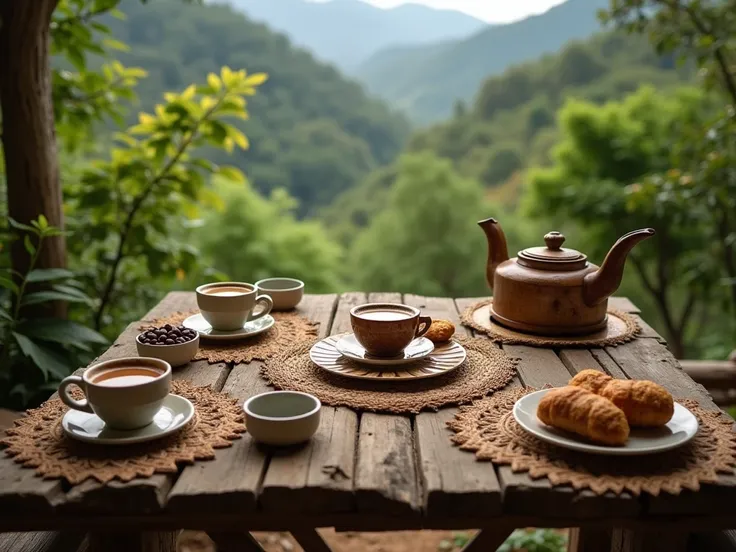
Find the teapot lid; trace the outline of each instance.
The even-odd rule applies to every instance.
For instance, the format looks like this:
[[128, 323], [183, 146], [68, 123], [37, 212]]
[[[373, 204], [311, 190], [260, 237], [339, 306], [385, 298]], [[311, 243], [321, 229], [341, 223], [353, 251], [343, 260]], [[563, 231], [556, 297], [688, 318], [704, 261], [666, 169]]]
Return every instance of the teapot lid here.
[[535, 247], [526, 249], [518, 253], [517, 263], [530, 268], [552, 271], [568, 271], [579, 270], [585, 267], [587, 263], [587, 257], [583, 254], [575, 250], [563, 248], [562, 245], [565, 240], [565, 236], [559, 232], [553, 231], [544, 236], [546, 247]]

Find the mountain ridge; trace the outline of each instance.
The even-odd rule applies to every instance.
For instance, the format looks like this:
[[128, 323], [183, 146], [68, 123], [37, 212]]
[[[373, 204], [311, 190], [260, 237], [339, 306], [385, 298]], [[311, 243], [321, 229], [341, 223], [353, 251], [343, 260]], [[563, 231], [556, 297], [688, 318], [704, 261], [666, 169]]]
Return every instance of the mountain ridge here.
[[251, 19], [265, 23], [277, 31], [287, 34], [294, 44], [309, 50], [320, 59], [337, 65], [343, 72], [351, 73], [363, 62], [378, 51], [391, 46], [410, 45], [425, 45], [444, 40], [463, 38], [489, 25], [485, 22], [462, 12], [409, 3], [387, 9], [377, 7], [360, 0], [332, 0], [328, 2], [309, 2], [302, 0], [229, 0], [230, 5], [248, 15]]
[[433, 47], [393, 48], [379, 52], [357, 69], [356, 76], [374, 93], [407, 112], [418, 123], [430, 123], [449, 116], [457, 100], [470, 101], [484, 79], [502, 72], [512, 65], [526, 62], [557, 51], [572, 41], [586, 38], [600, 30], [597, 14], [598, 9], [608, 6], [608, 0], [568, 0], [540, 14], [533, 15], [519, 21], [503, 25], [489, 26], [466, 38], [434, 45]]

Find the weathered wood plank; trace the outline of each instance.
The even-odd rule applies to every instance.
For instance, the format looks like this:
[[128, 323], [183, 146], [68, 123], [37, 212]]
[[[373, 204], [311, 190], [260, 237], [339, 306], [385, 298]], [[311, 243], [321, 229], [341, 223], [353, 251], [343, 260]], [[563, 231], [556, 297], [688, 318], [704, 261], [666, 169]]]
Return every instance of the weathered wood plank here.
[[[446, 408], [436, 412], [425, 412], [416, 416], [414, 429], [418, 456], [418, 467], [422, 483], [424, 509], [427, 516], [469, 515], [476, 514], [499, 515], [502, 509], [501, 489], [493, 467], [486, 463], [477, 462], [473, 456], [452, 445], [446, 423], [454, 418], [457, 408]], [[459, 314], [453, 300], [448, 298], [426, 298], [408, 294], [404, 299], [406, 304], [422, 309], [423, 314], [433, 318], [451, 320], [456, 326], [458, 335], [470, 335], [470, 331], [459, 323]]]
[[173, 532], [160, 532], [90, 533], [82, 552], [176, 552], [176, 544], [178, 531]]
[[[687, 398], [696, 400], [705, 408], [713, 410], [719, 409], [703, 386], [693, 381], [682, 369], [669, 350], [656, 340], [642, 338], [620, 346], [607, 348], [603, 351], [593, 351], [596, 356], [609, 355], [624, 372], [632, 379], [648, 379], [665, 387], [677, 398]], [[697, 515], [720, 514], [736, 514], [736, 476], [719, 476], [719, 483], [714, 485], [703, 485], [699, 492], [685, 491], [676, 496], [665, 494], [650, 498], [647, 512], [659, 514], [690, 514]]]
[[586, 369], [593, 369], [605, 372], [617, 379], [627, 379], [625, 374], [621, 370], [614, 362], [607, 362], [604, 366], [589, 350], [583, 349], [562, 349], [559, 354], [560, 358], [573, 376], [579, 372]]
[[[248, 434], [244, 434], [241, 438], [235, 441], [231, 447], [217, 451], [216, 459], [211, 462], [200, 462], [185, 468], [168, 495], [167, 504], [167, 511], [181, 513], [206, 512], [253, 512], [256, 508], [258, 486], [267, 461], [267, 452], [256, 444]], [[260, 366], [255, 361], [250, 364], [237, 365], [232, 370], [222, 390], [243, 402], [250, 396], [271, 390], [259, 374]]]
[[663, 344], [666, 345], [666, 339], [663, 337], [649, 324], [639, 315], [635, 316], [640, 326], [641, 330], [637, 337], [642, 338], [652, 338], [656, 339]]
[[217, 548], [217, 552], [263, 552], [264, 550], [253, 536], [247, 532], [240, 533], [236, 532], [228, 533], [208, 532], [208, 534], [215, 543]]
[[628, 298], [624, 297], [611, 297], [608, 301], [609, 308], [615, 309], [624, 312], [635, 314], [637, 314], [641, 312], [639, 308], [634, 305]]
[[[669, 531], [638, 531], [626, 530], [613, 532], [611, 552], [686, 552], [688, 536], [684, 533], [678, 531], [676, 527]], [[703, 552], [712, 552], [709, 550], [703, 550]]]
[[[611, 493], [601, 496], [596, 495], [590, 491], [576, 491], [568, 487], [552, 487], [547, 479], [532, 480], [528, 475], [513, 473], [509, 466], [501, 466], [498, 471], [504, 491], [504, 509], [506, 513], [536, 515], [545, 517], [566, 516], [576, 516], [582, 519], [614, 516], [625, 517], [635, 515], [641, 511], [641, 506], [638, 501], [629, 496], [616, 496]], [[570, 379], [572, 371], [576, 372], [579, 365], [595, 368], [589, 365], [592, 358], [582, 353], [565, 351], [566, 365], [552, 350], [522, 346], [503, 346], [505, 350], [512, 356], [520, 358], [519, 371], [524, 386], [541, 387], [548, 383], [554, 386], [565, 386]]]
[[[358, 455], [356, 464], [355, 487], [357, 505], [360, 512], [390, 512], [399, 515], [410, 515], [418, 511], [420, 504], [411, 419], [404, 416], [369, 413], [363, 413], [360, 419], [358, 438]], [[381, 302], [402, 303], [401, 294], [375, 293], [368, 296], [369, 302]]]
[[10, 533], [0, 534], [0, 551], [5, 552], [75, 552], [83, 542], [85, 537], [85, 533], [28, 532], [26, 533]]
[[572, 528], [569, 532], [567, 552], [610, 552], [612, 543], [612, 531], [603, 529], [588, 529]]
[[294, 538], [299, 544], [305, 552], [331, 552], [331, 548], [327, 545], [320, 535], [313, 529], [300, 529], [298, 530], [292, 530], [291, 533]]
[[[264, 511], [287, 512], [322, 513], [349, 511], [354, 509], [353, 492], [353, 472], [357, 426], [357, 415], [348, 409], [323, 406], [319, 429], [313, 438], [304, 446], [296, 450], [274, 451], [263, 482], [260, 503]], [[366, 301], [364, 296], [350, 296], [338, 304], [337, 296], [323, 296], [319, 299], [315, 297], [307, 309], [313, 319], [321, 318], [320, 338], [336, 332], [348, 331], [350, 327], [348, 313], [356, 301], [360, 303]], [[339, 317], [337, 326], [332, 324], [333, 314]]]

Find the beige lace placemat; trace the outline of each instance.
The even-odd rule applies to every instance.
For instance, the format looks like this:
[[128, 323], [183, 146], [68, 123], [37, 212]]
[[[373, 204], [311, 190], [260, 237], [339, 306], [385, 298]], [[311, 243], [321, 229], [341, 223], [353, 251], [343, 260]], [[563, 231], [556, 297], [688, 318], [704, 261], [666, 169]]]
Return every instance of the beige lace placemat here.
[[614, 346], [627, 342], [635, 338], [640, 331], [640, 326], [636, 318], [630, 314], [612, 309], [608, 310], [608, 323], [605, 329], [595, 333], [583, 336], [540, 336], [517, 331], [498, 324], [491, 318], [490, 311], [492, 299], [479, 302], [469, 307], [462, 313], [461, 320], [464, 325], [478, 331], [486, 334], [495, 341], [508, 344], [529, 345], [539, 347], [594, 347]]
[[356, 380], [329, 373], [313, 364], [309, 356], [309, 351], [314, 342], [297, 345], [266, 362], [261, 372], [266, 380], [277, 388], [305, 392], [315, 395], [325, 404], [335, 406], [346, 406], [357, 410], [399, 413], [416, 413], [422, 410], [435, 410], [443, 406], [461, 404], [482, 397], [507, 385], [516, 374], [516, 361], [484, 339], [457, 339], [467, 350], [467, 360], [457, 369], [450, 373], [435, 378], [394, 383], [394, 381]]
[[576, 489], [588, 488], [600, 496], [609, 491], [620, 494], [627, 490], [635, 495], [645, 492], [655, 496], [663, 492], [678, 494], [684, 489], [697, 491], [702, 483], [715, 483], [719, 473], [733, 474], [736, 463], [736, 434], [732, 429], [733, 421], [718, 411], [708, 411], [689, 399], [679, 401], [696, 415], [700, 424], [699, 432], [689, 444], [669, 452], [645, 456], [611, 458], [567, 450], [547, 444], [526, 433], [515, 420], [512, 414], [513, 405], [521, 397], [537, 389], [509, 389], [464, 407], [448, 425], [456, 434], [450, 438], [464, 450], [473, 451], [478, 459], [511, 466], [513, 472], [527, 472], [532, 479], [546, 477], [553, 486], [570, 485]]
[[0, 441], [0, 445], [5, 445], [5, 452], [17, 462], [29, 468], [35, 468], [37, 474], [47, 479], [62, 478], [74, 485], [89, 479], [104, 483], [114, 480], [128, 481], [140, 477], [146, 478], [158, 473], [177, 473], [179, 464], [191, 464], [198, 460], [210, 460], [215, 458], [215, 449], [228, 447], [245, 432], [244, 417], [241, 405], [234, 399], [205, 387], [196, 387], [186, 381], [173, 381], [172, 392], [187, 398], [194, 404], [196, 412], [194, 419], [184, 429], [168, 437], [142, 444], [119, 446], [94, 445], [78, 441], [66, 436], [61, 427], [61, 420], [68, 408], [57, 398], [51, 399], [38, 408], [28, 411], [26, 416], [20, 418]]
[[[253, 337], [230, 343], [216, 343], [201, 339], [199, 350], [193, 360], [208, 360], [211, 364], [222, 362], [243, 363], [249, 363], [254, 360], [264, 361], [281, 351], [297, 343], [312, 339], [318, 335], [319, 323], [313, 322], [294, 312], [271, 312], [276, 322], [268, 331]], [[146, 322], [139, 327], [141, 331], [153, 326], [161, 326], [165, 324], [180, 325], [185, 319], [200, 311], [178, 312], [171, 315]]]

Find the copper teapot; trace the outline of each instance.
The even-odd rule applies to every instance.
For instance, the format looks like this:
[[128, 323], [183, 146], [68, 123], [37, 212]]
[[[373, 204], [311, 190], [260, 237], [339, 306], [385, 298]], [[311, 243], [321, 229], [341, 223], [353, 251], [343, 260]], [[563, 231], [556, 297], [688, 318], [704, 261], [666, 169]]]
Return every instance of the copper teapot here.
[[519, 331], [549, 336], [590, 334], [605, 328], [607, 323], [607, 300], [618, 288], [621, 282], [626, 259], [630, 251], [637, 243], [654, 235], [655, 231], [650, 228], [633, 231], [620, 238], [609, 251], [601, 267], [589, 263], [585, 255], [575, 250], [562, 248], [566, 237], [557, 231], [544, 235], [545, 247], [533, 247], [519, 252], [517, 257], [509, 259], [505, 235], [498, 222], [491, 217], [478, 223], [484, 231], [488, 242], [487, 281], [494, 293], [491, 308], [491, 316], [497, 323]]

